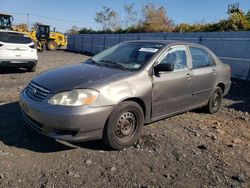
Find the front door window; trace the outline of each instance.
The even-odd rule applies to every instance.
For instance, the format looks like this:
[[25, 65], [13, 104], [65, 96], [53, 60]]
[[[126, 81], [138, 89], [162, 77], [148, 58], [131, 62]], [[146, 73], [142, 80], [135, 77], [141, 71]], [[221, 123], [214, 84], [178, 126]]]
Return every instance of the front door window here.
[[185, 46], [177, 46], [179, 47], [174, 47], [169, 50], [165, 56], [160, 60], [160, 64], [165, 63], [174, 64], [174, 71], [184, 70], [188, 69], [187, 58], [186, 53]]

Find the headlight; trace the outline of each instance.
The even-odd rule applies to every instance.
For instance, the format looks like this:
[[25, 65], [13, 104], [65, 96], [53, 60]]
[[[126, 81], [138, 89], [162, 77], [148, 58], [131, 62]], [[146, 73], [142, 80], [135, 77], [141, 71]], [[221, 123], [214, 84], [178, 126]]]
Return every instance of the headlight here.
[[55, 105], [72, 106], [76, 106], [87, 105], [91, 104], [95, 102], [97, 98], [99, 93], [97, 91], [89, 89], [75, 89], [75, 90], [59, 93], [53, 96], [48, 102], [51, 104]]

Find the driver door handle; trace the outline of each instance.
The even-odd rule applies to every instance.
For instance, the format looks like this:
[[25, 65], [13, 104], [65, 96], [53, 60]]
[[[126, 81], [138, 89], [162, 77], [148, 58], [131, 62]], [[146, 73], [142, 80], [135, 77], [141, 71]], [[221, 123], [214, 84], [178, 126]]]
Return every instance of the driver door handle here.
[[188, 73], [187, 73], [185, 77], [185, 78], [190, 79], [192, 78], [192, 74]]

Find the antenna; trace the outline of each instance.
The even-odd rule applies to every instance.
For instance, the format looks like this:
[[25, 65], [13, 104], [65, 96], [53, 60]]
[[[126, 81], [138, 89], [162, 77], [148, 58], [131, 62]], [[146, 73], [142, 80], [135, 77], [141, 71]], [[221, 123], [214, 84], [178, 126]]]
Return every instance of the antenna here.
[[228, 14], [231, 14], [236, 12], [240, 12], [239, 5], [239, 3], [232, 3], [234, 4], [229, 4], [228, 7]]

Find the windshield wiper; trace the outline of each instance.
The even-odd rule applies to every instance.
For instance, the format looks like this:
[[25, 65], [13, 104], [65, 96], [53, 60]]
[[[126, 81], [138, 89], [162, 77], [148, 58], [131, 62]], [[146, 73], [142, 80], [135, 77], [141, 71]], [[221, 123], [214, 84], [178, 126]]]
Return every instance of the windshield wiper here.
[[106, 65], [110, 65], [116, 68], [118, 68], [122, 70], [126, 70], [126, 68], [120, 64], [112, 61], [110, 60], [100, 60], [100, 62], [104, 62]]
[[92, 59], [88, 59], [86, 63], [89, 64], [93, 64], [99, 66], [100, 66], [102, 65], [98, 63]]

